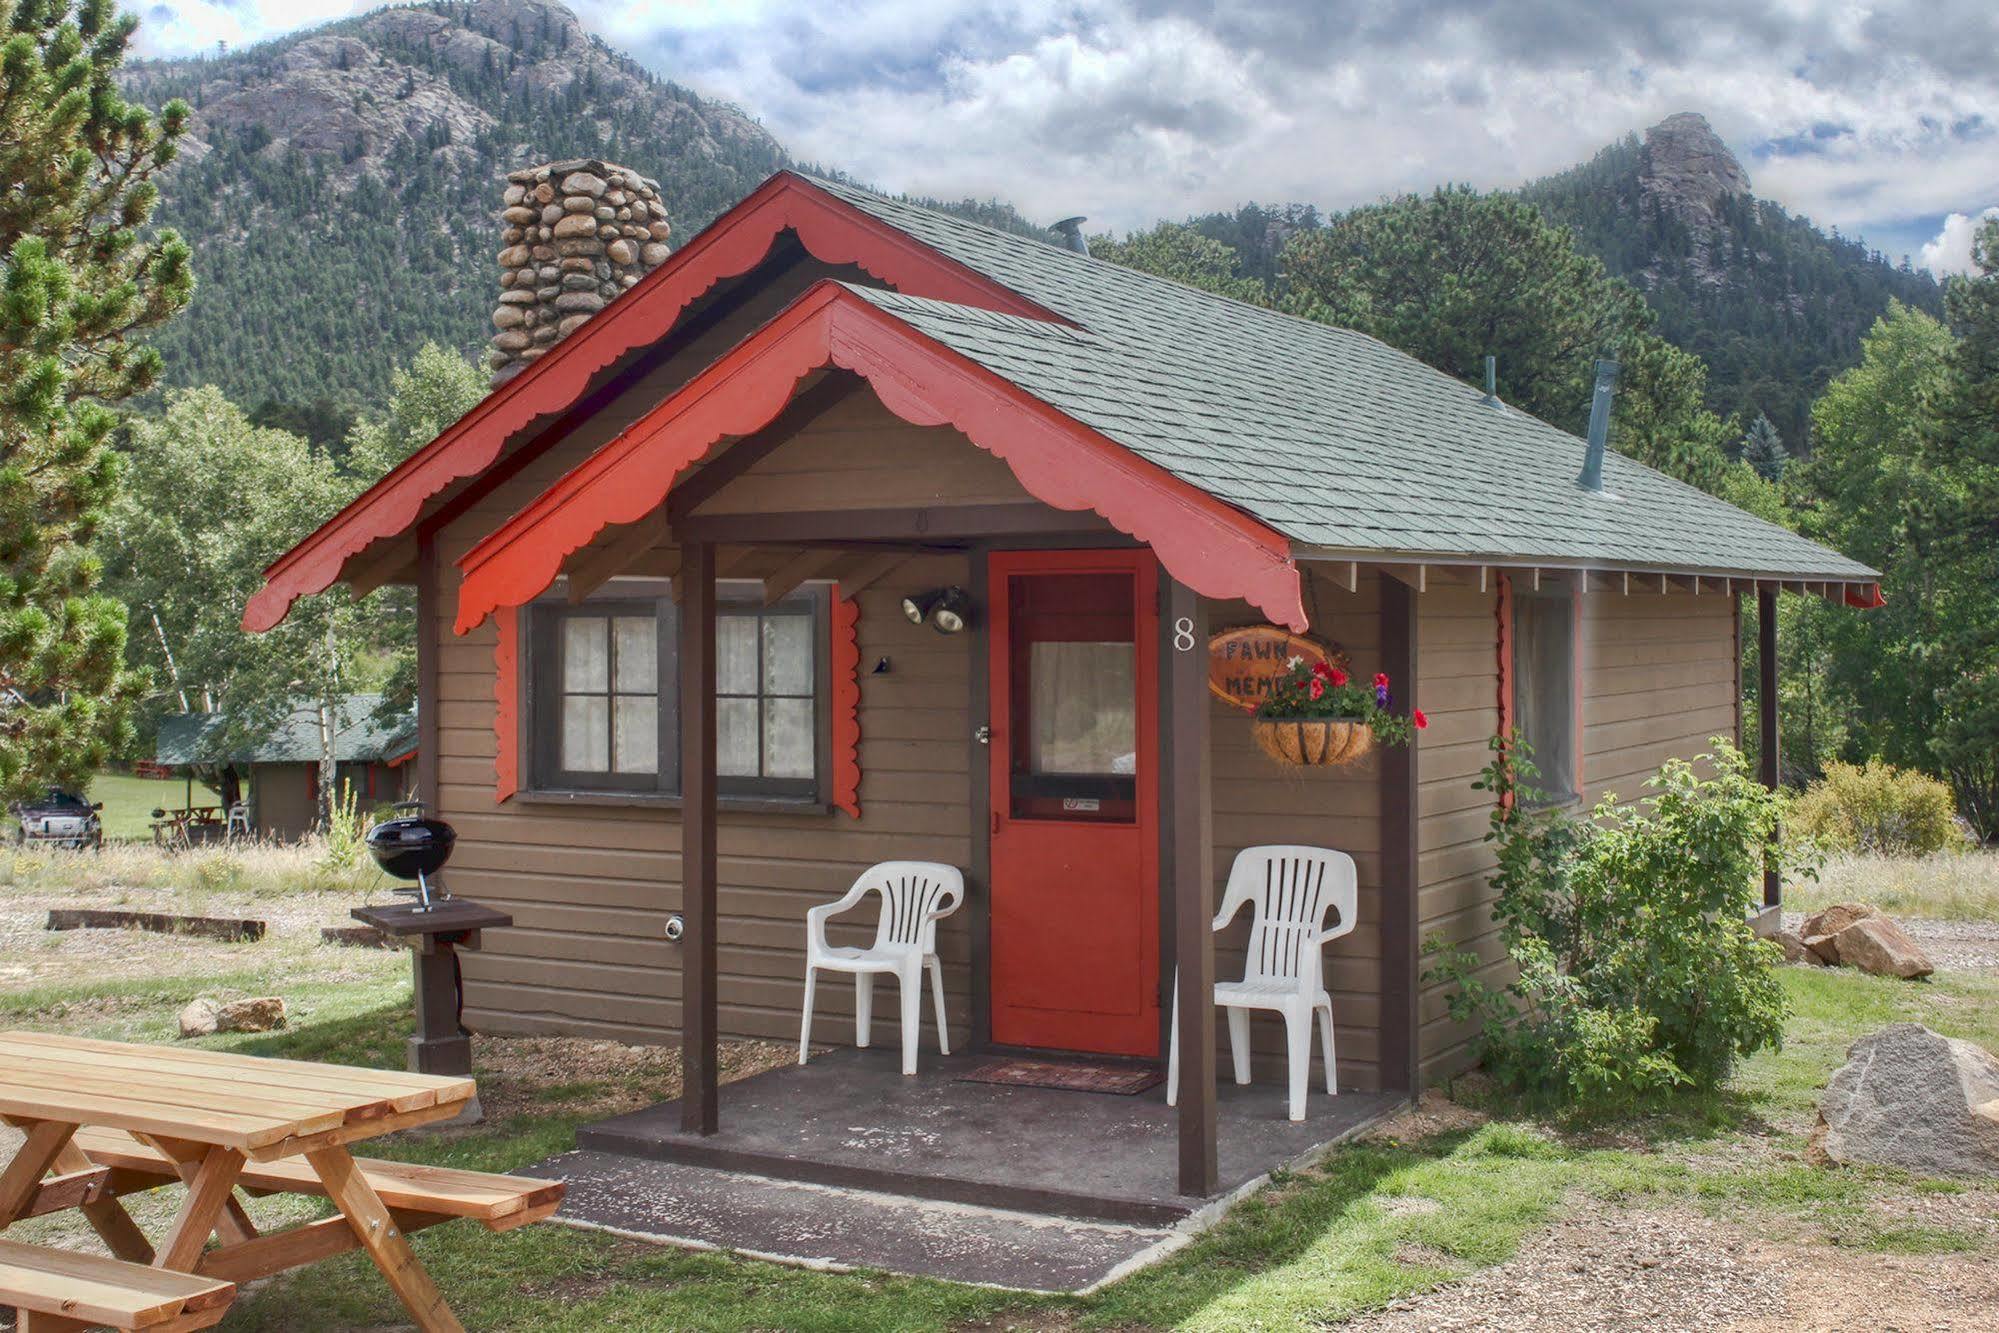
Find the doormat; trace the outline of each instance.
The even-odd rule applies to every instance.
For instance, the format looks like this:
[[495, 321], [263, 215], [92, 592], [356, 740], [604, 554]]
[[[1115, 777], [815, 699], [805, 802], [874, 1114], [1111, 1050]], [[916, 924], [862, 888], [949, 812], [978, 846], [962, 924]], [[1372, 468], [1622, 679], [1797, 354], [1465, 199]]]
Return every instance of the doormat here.
[[1125, 1064], [1098, 1064], [1010, 1058], [990, 1061], [958, 1077], [959, 1081], [1132, 1096], [1164, 1082], [1164, 1074], [1155, 1067]]

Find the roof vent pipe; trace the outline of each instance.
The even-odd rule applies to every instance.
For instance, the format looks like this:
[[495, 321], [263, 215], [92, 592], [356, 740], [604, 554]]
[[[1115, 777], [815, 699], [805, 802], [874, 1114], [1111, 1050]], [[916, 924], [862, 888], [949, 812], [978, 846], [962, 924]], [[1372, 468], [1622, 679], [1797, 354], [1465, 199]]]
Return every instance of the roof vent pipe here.
[[1496, 356], [1489, 354], [1484, 357], [1485, 394], [1482, 401], [1484, 405], [1496, 408], [1503, 408], [1504, 404], [1499, 398], [1496, 391]]
[[1053, 224], [1050, 229], [1059, 235], [1067, 249], [1088, 257], [1090, 252], [1087, 240], [1081, 228], [1087, 217], [1079, 215], [1063, 219]]
[[1595, 386], [1588, 431], [1585, 462], [1578, 479], [1578, 485], [1583, 489], [1600, 492], [1604, 489], [1603, 470], [1612, 403], [1618, 376], [1618, 362], [1611, 360], [1598, 360], [1595, 364]]

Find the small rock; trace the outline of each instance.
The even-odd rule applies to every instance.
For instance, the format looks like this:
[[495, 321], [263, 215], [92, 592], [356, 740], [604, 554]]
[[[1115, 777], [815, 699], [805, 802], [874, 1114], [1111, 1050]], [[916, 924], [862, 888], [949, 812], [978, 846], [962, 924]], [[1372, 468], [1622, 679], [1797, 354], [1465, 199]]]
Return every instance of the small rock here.
[[536, 210], [523, 206], [513, 206], [505, 209], [502, 214], [503, 220], [517, 226], [523, 226], [535, 224], [540, 220], [540, 215]]
[[566, 337], [587, 322], [592, 316], [588, 313], [581, 313], [568, 316], [562, 319], [556, 327], [558, 337]]
[[615, 264], [628, 265], [634, 263], [638, 257], [637, 250], [629, 240], [620, 239], [610, 243], [607, 249], [607, 255]]
[[1828, 934], [1804, 936], [1801, 942], [1814, 961], [1822, 965], [1836, 965], [1840, 962], [1836, 937]]
[[603, 308], [604, 302], [603, 298], [593, 291], [564, 292], [555, 302], [557, 308], [566, 312], [594, 312]]
[[221, 1005], [217, 1018], [217, 1030], [224, 1032], [262, 1032], [284, 1027], [286, 1020], [286, 1006], [281, 996], [240, 999]]
[[671, 252], [668, 246], [659, 242], [654, 242], [644, 245], [641, 254], [642, 262], [649, 267], [655, 267], [664, 262], [669, 257]]
[[1793, 964], [1801, 963], [1822, 964], [1822, 960], [1812, 951], [1806, 948], [1805, 943], [1796, 932], [1787, 929], [1779, 931], [1774, 940], [1782, 949], [1785, 962]]
[[1916, 979], [1930, 975], [1934, 970], [1933, 964], [1916, 942], [1891, 919], [1878, 915], [1855, 920], [1835, 936], [1840, 962], [1875, 975], [1892, 975], [1905, 979]]
[[527, 248], [520, 246], [511, 246], [500, 252], [497, 258], [500, 268], [517, 268], [529, 262], [530, 253]]
[[221, 1006], [218, 1001], [207, 997], [200, 997], [187, 1004], [178, 1015], [179, 1033], [182, 1038], [210, 1035], [218, 1031], [218, 1022]]
[[1847, 1063], [1834, 1073], [1819, 1103], [1819, 1123], [1808, 1145], [1807, 1158], [1817, 1163], [1875, 1163], [1930, 1175], [1999, 1175], [1999, 1059], [1972, 1042], [1945, 1037], [1918, 1023], [1897, 1023], [1861, 1039], [1849, 1048]]
[[502, 330], [517, 327], [525, 322], [525, 316], [518, 306], [510, 305], [502, 305], [495, 310], [492, 316], [492, 322], [495, 328]]
[[562, 183], [563, 191], [568, 194], [583, 194], [594, 198], [605, 193], [609, 184], [601, 177], [588, 172], [576, 171], [565, 177]]

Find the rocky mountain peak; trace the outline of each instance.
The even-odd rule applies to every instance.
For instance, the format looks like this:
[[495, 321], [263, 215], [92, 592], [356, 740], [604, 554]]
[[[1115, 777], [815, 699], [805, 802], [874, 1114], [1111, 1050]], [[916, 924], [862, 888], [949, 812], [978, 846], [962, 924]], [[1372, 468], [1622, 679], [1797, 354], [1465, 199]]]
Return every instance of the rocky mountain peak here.
[[1697, 230], [1709, 230], [1719, 222], [1721, 200], [1732, 195], [1751, 195], [1751, 181], [1739, 161], [1700, 113], [1680, 112], [1647, 129], [1644, 138], [1646, 165], [1641, 184], [1650, 198]]

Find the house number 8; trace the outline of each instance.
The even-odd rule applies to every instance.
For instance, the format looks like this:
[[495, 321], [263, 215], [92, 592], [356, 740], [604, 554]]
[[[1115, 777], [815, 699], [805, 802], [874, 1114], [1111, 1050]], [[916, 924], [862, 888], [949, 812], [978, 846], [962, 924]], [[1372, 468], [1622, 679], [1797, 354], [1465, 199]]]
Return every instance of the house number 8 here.
[[1194, 624], [1190, 617], [1180, 617], [1174, 623], [1174, 646], [1177, 652], [1191, 652], [1195, 646]]

